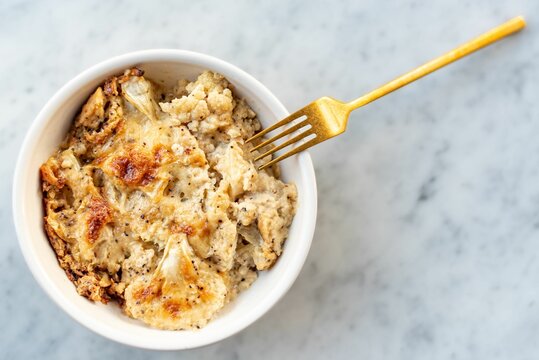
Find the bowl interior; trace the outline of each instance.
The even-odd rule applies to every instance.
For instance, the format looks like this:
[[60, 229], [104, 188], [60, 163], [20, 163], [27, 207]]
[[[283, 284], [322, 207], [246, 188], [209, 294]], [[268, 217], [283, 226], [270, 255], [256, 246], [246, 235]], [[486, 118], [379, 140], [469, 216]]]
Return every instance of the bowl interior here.
[[316, 214], [316, 190], [312, 166], [309, 155], [305, 152], [282, 163], [283, 180], [295, 183], [298, 189], [299, 206], [281, 257], [270, 271], [260, 273], [258, 280], [220, 313], [218, 317], [201, 330], [175, 332], [152, 329], [140, 322], [123, 315], [116, 304], [95, 304], [77, 294], [74, 287], [59, 266], [43, 230], [43, 213], [38, 171], [39, 167], [53, 152], [64, 137], [74, 117], [90, 93], [108, 76], [122, 72], [125, 68], [136, 65], [144, 69], [147, 76], [157, 82], [166, 83], [182, 78], [193, 80], [204, 70], [209, 69], [222, 73], [233, 84], [235, 93], [247, 100], [265, 127], [288, 114], [286, 110], [271, 93], [251, 77], [234, 67], [219, 60], [197, 54], [176, 51], [160, 52], [154, 51], [116, 58], [91, 68], [74, 79], [55, 95], [39, 115], [26, 138], [19, 160], [14, 182], [14, 217], [23, 253], [35, 277], [50, 296], [73, 317], [87, 327], [114, 340], [134, 346], [156, 349], [179, 349], [196, 347], [214, 342], [231, 335], [247, 326], [265, 313], [290, 287], [300, 271], [310, 246]]

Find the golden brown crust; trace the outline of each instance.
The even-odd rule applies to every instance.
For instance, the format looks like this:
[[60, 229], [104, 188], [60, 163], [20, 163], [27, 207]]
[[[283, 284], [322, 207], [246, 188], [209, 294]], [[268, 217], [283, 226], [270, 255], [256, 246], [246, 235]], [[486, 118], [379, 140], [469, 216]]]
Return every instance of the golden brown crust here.
[[175, 223], [171, 224], [171, 231], [174, 233], [183, 233], [188, 236], [191, 236], [194, 232], [194, 230], [192, 226], [185, 224], [178, 224]]
[[90, 243], [94, 243], [97, 239], [102, 229], [106, 224], [112, 220], [112, 212], [110, 208], [105, 200], [99, 196], [92, 196], [89, 203], [88, 208], [88, 217], [87, 222], [88, 228], [87, 235], [87, 239]]
[[109, 79], [103, 84], [105, 94], [109, 96], [117, 96], [120, 94], [120, 90], [117, 77], [113, 77]]
[[136, 301], [141, 302], [148, 302], [152, 300], [161, 296], [162, 292], [162, 282], [159, 278], [151, 281], [149, 285], [143, 287], [134, 292], [133, 296]]
[[53, 228], [49, 225], [47, 221], [47, 216], [44, 219], [44, 226], [49, 239], [50, 244], [56, 253], [58, 258], [60, 262], [61, 267], [65, 270], [69, 278], [73, 281], [75, 277], [69, 263], [69, 258], [67, 257], [68, 253], [65, 242], [57, 235]]
[[140, 77], [144, 75], [144, 70], [141, 69], [136, 67], [133, 67], [133, 68], [126, 70], [123, 75], [119, 77], [119, 82], [122, 83], [127, 81], [132, 77]]
[[105, 111], [105, 107], [107, 99], [101, 87], [99, 87], [90, 97], [87, 102], [83, 106], [81, 112], [77, 120], [77, 124], [91, 129], [96, 129], [99, 125], [104, 119]]
[[115, 175], [127, 185], [130, 186], [148, 185], [155, 177], [155, 173], [157, 165], [153, 158], [139, 151], [134, 150], [130, 150], [127, 155], [122, 156], [118, 156], [112, 159], [111, 164]]
[[[49, 241], [57, 256], [59, 263], [69, 280], [73, 282], [79, 294], [86, 297], [91, 300], [101, 302], [107, 304], [111, 298], [108, 287], [103, 287], [99, 280], [100, 276], [91, 269], [85, 269], [80, 267], [80, 263], [74, 260], [65, 242], [57, 234], [47, 221], [47, 218], [45, 218], [44, 226], [49, 239]], [[118, 299], [118, 294], [114, 294], [114, 297]]]
[[101, 286], [100, 282], [94, 274], [86, 275], [80, 277], [77, 281], [77, 291], [80, 295], [85, 297], [93, 301], [98, 301], [107, 304], [110, 300], [110, 298], [105, 287]]
[[55, 187], [60, 190], [65, 184], [65, 179], [62, 174], [58, 172], [58, 167], [56, 163], [52, 166], [47, 166], [43, 165], [40, 167], [40, 171], [42, 183], [42, 187], [43, 191], [48, 191], [51, 187]]

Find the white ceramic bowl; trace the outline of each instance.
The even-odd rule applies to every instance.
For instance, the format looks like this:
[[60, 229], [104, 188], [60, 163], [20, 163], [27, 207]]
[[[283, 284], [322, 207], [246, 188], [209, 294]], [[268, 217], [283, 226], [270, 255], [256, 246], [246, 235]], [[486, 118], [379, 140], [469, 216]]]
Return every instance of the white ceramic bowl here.
[[165, 331], [150, 328], [140, 322], [123, 315], [116, 304], [105, 305], [93, 303], [77, 294], [74, 287], [58, 264], [54, 253], [43, 230], [43, 211], [38, 168], [53, 152], [64, 137], [76, 113], [92, 91], [109, 76], [120, 73], [125, 69], [136, 65], [144, 69], [149, 78], [166, 83], [181, 78], [193, 79], [206, 68], [223, 74], [234, 86], [236, 93], [247, 100], [265, 127], [288, 114], [287, 110], [268, 89], [252, 77], [233, 65], [206, 55], [181, 50], [149, 50], [126, 54], [100, 63], [83, 72], [60, 89], [45, 106], [34, 121], [23, 143], [14, 177], [13, 194], [13, 210], [14, 220], [21, 248], [27, 263], [37, 281], [51, 298], [65, 311], [76, 320], [93, 331], [118, 342], [142, 348], [166, 350], [193, 348], [213, 343], [235, 334], [255, 321], [270, 309], [289, 289], [298, 275], [309, 251], [315, 225], [317, 202], [315, 177], [310, 155], [306, 152], [282, 162], [282, 171], [285, 181], [294, 182], [298, 188], [299, 205], [282, 255], [270, 271], [261, 272], [258, 280], [220, 313], [218, 317], [201, 330], [193, 331]]

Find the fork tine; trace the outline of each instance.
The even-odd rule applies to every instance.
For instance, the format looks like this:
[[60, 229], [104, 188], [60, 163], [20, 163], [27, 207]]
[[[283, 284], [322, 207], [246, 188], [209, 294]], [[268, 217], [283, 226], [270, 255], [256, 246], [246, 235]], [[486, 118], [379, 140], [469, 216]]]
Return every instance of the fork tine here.
[[296, 154], [310, 147], [315, 145], [322, 141], [318, 138], [316, 137], [293, 149], [286, 153], [281, 155], [278, 157], [259, 167], [259, 170], [262, 170], [276, 163]]
[[267, 133], [287, 124], [295, 119], [304, 115], [304, 110], [303, 108], [290, 115], [282, 120], [267, 128], [262, 130], [244, 142], [248, 143], [267, 134]]
[[271, 155], [277, 151], [283, 148], [299, 141], [309, 135], [314, 133], [313, 129], [312, 128], [310, 129], [305, 131], [301, 133], [293, 138], [288, 140], [269, 150], [261, 155], [257, 156], [254, 160], [255, 161], [259, 160], [269, 155]]
[[310, 123], [306, 120], [303, 121], [289, 128], [284, 131], [265, 141], [259, 144], [251, 149], [250, 152], [252, 152], [261, 148], [271, 143], [272, 143], [281, 138], [296, 131], [309, 124]]

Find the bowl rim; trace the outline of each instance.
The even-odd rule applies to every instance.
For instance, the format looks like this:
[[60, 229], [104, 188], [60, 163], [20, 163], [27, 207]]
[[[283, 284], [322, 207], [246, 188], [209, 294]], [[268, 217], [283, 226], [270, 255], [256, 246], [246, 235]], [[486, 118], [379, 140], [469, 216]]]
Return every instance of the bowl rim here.
[[31, 169], [27, 165], [31, 158], [33, 147], [46, 125], [51, 121], [51, 117], [62, 104], [81, 88], [102, 74], [114, 68], [147, 62], [168, 61], [189, 63], [228, 73], [232, 73], [241, 78], [240, 83], [260, 95], [263, 103], [286, 116], [289, 112], [270, 90], [252, 76], [234, 65], [213, 56], [191, 51], [174, 49], [152, 49], [126, 53], [100, 62], [84, 70], [61, 87], [42, 108], [28, 129], [17, 158], [15, 171], [13, 176], [12, 201], [12, 212], [18, 241], [26, 263], [35, 279], [48, 296], [64, 311], [72, 318], [85, 327], [100, 335], [120, 343], [140, 348], [159, 350], [176, 350], [193, 348], [211, 344], [231, 336], [246, 328], [267, 313], [286, 293], [295, 281], [301, 270], [308, 254], [314, 233], [317, 211], [317, 194], [315, 174], [310, 155], [306, 150], [297, 156], [300, 170], [308, 185], [304, 190], [309, 204], [301, 208], [306, 214], [306, 225], [302, 232], [302, 247], [298, 253], [294, 268], [287, 272], [288, 282], [272, 293], [260, 310], [250, 318], [213, 336], [199, 337], [188, 344], [166, 343], [153, 343], [151, 339], [132, 338], [111, 330], [97, 320], [85, 315], [71, 302], [53, 291], [55, 286], [45, 270], [36, 260], [37, 255], [33, 250], [26, 225], [26, 219], [21, 199], [26, 188], [22, 180]]

